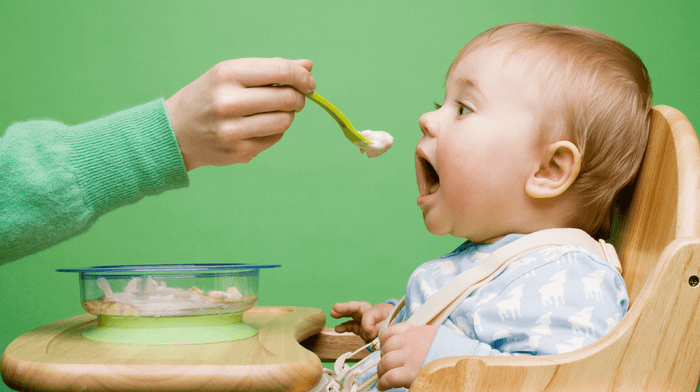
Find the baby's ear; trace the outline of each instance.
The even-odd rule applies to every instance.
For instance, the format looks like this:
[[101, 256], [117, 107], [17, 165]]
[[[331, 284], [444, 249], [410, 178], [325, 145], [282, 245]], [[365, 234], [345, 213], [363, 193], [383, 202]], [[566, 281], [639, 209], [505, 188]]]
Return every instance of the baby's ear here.
[[558, 196], [565, 192], [578, 176], [580, 170], [581, 162], [580, 152], [574, 144], [568, 141], [559, 141], [550, 145], [539, 167], [534, 168], [532, 173], [528, 179], [525, 190], [528, 196], [535, 198], [550, 198]]

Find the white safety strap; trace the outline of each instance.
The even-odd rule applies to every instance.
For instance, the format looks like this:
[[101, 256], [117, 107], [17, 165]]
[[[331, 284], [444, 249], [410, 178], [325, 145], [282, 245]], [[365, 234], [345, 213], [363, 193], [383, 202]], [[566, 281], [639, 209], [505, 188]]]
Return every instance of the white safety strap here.
[[[475, 290], [483, 286], [501, 273], [509, 264], [535, 249], [566, 244], [577, 244], [593, 252], [609, 261], [621, 273], [621, 266], [614, 247], [602, 240], [596, 241], [581, 229], [547, 229], [530, 234], [503, 246], [492, 253], [479, 265], [460, 274], [442, 287], [411, 315], [407, 322], [417, 326], [424, 325], [441, 325], [458, 306]], [[335, 375], [330, 381], [324, 376], [317, 387], [325, 384], [325, 389], [312, 389], [333, 392], [348, 392], [367, 391], [377, 380], [376, 373], [359, 386], [356, 378], [378, 363], [380, 359], [368, 356], [351, 367], [344, 363], [348, 358], [366, 349], [373, 351], [380, 350], [379, 337], [355, 351], [341, 355], [336, 361], [334, 367]], [[384, 322], [380, 330], [379, 335], [391, 324], [405, 304], [405, 295], [394, 308], [391, 314]]]

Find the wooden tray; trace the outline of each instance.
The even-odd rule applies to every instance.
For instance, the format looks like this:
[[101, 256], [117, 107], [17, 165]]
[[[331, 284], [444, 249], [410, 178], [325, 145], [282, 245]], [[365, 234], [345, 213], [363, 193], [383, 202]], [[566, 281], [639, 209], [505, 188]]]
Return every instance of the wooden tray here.
[[237, 391], [306, 391], [316, 384], [322, 372], [321, 362], [315, 354], [302, 347], [299, 342], [321, 331], [325, 323], [325, 316], [320, 309], [300, 307], [256, 307], [244, 313], [243, 321], [260, 331], [255, 337], [231, 342], [185, 345], [137, 345], [99, 342], [84, 338], [81, 333], [96, 326], [96, 316], [86, 314], [57, 321], [27, 332], [13, 341], [3, 353], [0, 368], [3, 380], [11, 389], [31, 391]]

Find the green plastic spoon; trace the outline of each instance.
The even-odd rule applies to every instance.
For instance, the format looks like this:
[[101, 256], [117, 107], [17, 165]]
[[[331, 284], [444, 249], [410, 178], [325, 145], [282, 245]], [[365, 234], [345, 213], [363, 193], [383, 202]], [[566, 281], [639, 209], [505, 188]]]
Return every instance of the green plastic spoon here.
[[352, 142], [356, 146], [361, 147], [369, 145], [373, 143], [357, 132], [346, 116], [343, 115], [336, 107], [323, 97], [314, 92], [310, 93], [305, 96], [320, 106], [331, 115], [341, 128], [346, 138]]

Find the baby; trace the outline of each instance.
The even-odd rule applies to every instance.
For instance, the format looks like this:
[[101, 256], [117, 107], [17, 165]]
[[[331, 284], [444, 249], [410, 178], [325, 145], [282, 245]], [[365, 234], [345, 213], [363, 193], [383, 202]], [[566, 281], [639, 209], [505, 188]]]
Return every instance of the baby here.
[[[619, 322], [627, 311], [628, 299], [622, 276], [608, 261], [578, 245], [553, 246], [533, 251], [513, 263], [487, 285], [471, 294], [441, 326], [415, 326], [405, 322], [416, 309], [451, 279], [481, 263], [490, 252], [527, 234], [550, 228], [579, 228], [600, 239], [609, 235], [612, 204], [620, 190], [634, 178], [642, 160], [651, 123], [651, 89], [648, 74], [640, 59], [629, 49], [604, 34], [582, 28], [525, 23], [497, 26], [477, 36], [460, 51], [448, 70], [444, 103], [418, 120], [422, 133], [414, 151], [419, 195], [417, 202], [428, 230], [435, 235], [449, 234], [468, 239], [453, 252], [419, 266], [407, 281], [405, 306], [381, 336], [381, 360], [376, 368], [379, 391], [410, 386], [421, 367], [434, 359], [450, 356], [519, 355], [543, 355], [565, 353], [593, 343]], [[336, 332], [353, 332], [368, 341], [376, 337], [382, 322], [389, 316], [395, 301], [373, 305], [366, 302], [335, 303], [330, 316], [353, 318], [336, 327]], [[361, 376], [360, 381], [369, 377], [375, 369]]]

